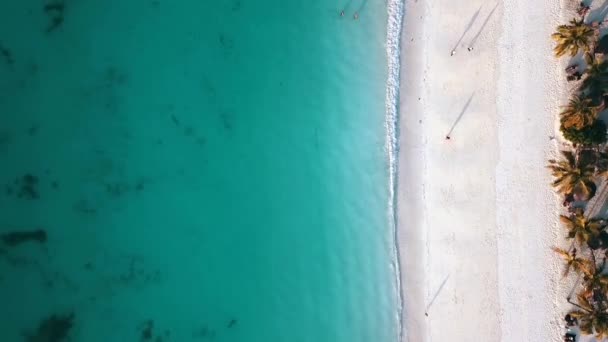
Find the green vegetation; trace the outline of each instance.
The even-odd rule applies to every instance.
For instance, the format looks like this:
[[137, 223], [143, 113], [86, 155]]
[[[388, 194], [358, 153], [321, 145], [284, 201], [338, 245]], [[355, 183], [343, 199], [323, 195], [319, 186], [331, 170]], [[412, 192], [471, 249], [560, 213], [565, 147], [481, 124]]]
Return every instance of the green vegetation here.
[[593, 166], [585, 163], [579, 163], [578, 157], [574, 152], [568, 151], [561, 151], [563, 158], [560, 160], [549, 160], [549, 165], [547, 166], [551, 171], [555, 179], [552, 185], [561, 193], [567, 195], [577, 195], [586, 199], [590, 198], [591, 192], [594, 187], [593, 178], [595, 170]]
[[600, 177], [607, 178], [608, 176], [608, 149], [606, 146], [603, 150], [599, 150], [594, 152], [592, 156], [593, 160], [592, 161], [595, 168], [596, 175]]
[[574, 128], [580, 130], [588, 126], [590, 126], [597, 120], [598, 114], [598, 107], [593, 106], [591, 99], [575, 95], [564, 108], [560, 115], [561, 115], [561, 122], [565, 130], [566, 129]]
[[607, 140], [607, 128], [605, 123], [600, 120], [596, 120], [594, 123], [581, 129], [571, 128], [565, 128], [563, 124], [560, 126], [560, 130], [564, 138], [572, 143], [576, 145], [590, 146], [591, 145], [599, 145], [604, 144]]
[[578, 320], [580, 329], [583, 334], [589, 335], [594, 334], [598, 340], [602, 340], [608, 336], [608, 314], [602, 306], [595, 305], [586, 297], [581, 294], [577, 296], [579, 304], [571, 303], [579, 308], [570, 312], [570, 315]]
[[580, 19], [573, 19], [566, 25], [559, 26], [552, 37], [557, 43], [554, 50], [556, 56], [584, 57], [585, 63], [570, 65], [567, 69], [569, 81], [580, 82], [560, 114], [560, 130], [564, 138], [572, 143], [571, 148], [562, 151], [559, 159], [549, 160], [548, 166], [554, 178], [552, 185], [564, 196], [564, 204], [568, 212], [560, 216], [560, 221], [566, 232], [564, 243], [570, 245], [568, 249], [553, 247], [554, 251], [562, 258], [565, 263], [563, 277], [575, 276], [581, 279], [575, 300], [567, 299], [574, 307], [566, 318], [568, 325], [577, 324], [582, 334], [593, 335], [600, 341], [608, 337], [608, 273], [605, 268], [608, 255], [608, 222], [602, 219], [588, 216], [593, 212], [585, 212], [587, 202], [593, 197], [600, 182], [608, 178], [607, 126], [600, 118], [608, 102], [608, 61], [604, 58], [608, 51], [608, 36], [599, 37], [600, 22], [585, 23], [585, 16], [590, 10], [585, 4], [581, 3], [579, 10]]
[[592, 100], [592, 103], [596, 105], [601, 105], [603, 102], [603, 98], [608, 88], [608, 61], [605, 61], [603, 54], [586, 54], [585, 59], [587, 66], [584, 77], [579, 88], [582, 94], [588, 99]]
[[571, 269], [578, 275], [588, 272], [591, 268], [590, 261], [585, 258], [577, 257], [577, 249], [575, 248], [570, 252], [563, 249], [557, 247], [553, 247], [553, 250], [561, 256], [566, 264], [564, 270], [563, 277], [567, 277], [570, 273]]
[[560, 220], [568, 231], [567, 239], [575, 239], [580, 247], [585, 247], [592, 239], [597, 238], [604, 227], [600, 220], [590, 219], [592, 220], [587, 219], [581, 210], [577, 210], [573, 215], [560, 215]]
[[595, 52], [598, 53], [604, 54], [608, 53], [608, 36], [603, 36], [599, 41], [595, 49]]
[[558, 26], [557, 31], [551, 37], [557, 42], [557, 46], [554, 49], [555, 55], [558, 57], [568, 54], [573, 57], [581, 51], [587, 52], [591, 51], [594, 44], [596, 34], [594, 29], [591, 25], [584, 23], [583, 19], [578, 20], [576, 19], [572, 19], [569, 25], [562, 25]]

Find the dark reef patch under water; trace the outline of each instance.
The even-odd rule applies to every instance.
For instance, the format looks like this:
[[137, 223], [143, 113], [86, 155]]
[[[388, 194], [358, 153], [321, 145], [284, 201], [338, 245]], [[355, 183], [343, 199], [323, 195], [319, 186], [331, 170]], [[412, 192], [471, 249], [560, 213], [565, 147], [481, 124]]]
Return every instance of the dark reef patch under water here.
[[48, 0], [36, 3], [11, 0], [0, 2], [0, 128], [0, 152], [5, 160], [0, 175], [5, 193], [0, 198], [0, 314], [0, 341], [50, 342], [167, 341], [267, 342], [274, 341], [390, 342], [396, 334], [390, 230], [387, 223], [387, 174], [384, 151], [384, 94], [386, 75], [384, 40], [386, 12], [383, 2], [351, 1], [345, 11], [359, 10], [357, 21], [338, 16], [345, 4], [316, 0], [305, 2], [272, 0], [254, 1], [88, 1]]
[[19, 245], [30, 241], [35, 242], [42, 244], [47, 241], [47, 232], [41, 229], [30, 231], [14, 231], [2, 234], [0, 234], [0, 238], [5, 245], [9, 247], [14, 247]]
[[24, 342], [67, 342], [69, 338], [69, 334], [74, 324], [74, 314], [54, 314], [42, 320], [34, 334], [24, 333]]

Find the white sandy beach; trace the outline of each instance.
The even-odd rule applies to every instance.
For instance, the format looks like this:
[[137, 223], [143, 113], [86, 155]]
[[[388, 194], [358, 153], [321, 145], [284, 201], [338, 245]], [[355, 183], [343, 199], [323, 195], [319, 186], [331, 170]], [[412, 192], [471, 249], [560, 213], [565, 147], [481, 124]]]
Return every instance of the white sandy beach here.
[[[551, 177], [545, 166], [558, 149], [559, 141], [549, 138], [557, 134], [555, 119], [561, 103], [564, 81], [561, 65], [552, 55], [551, 34], [557, 25], [566, 21], [572, 13], [553, 0], [458, 0], [406, 0], [401, 50], [400, 140], [398, 186], [399, 245], [404, 307], [404, 340], [414, 342], [429, 341], [538, 342], [559, 341], [563, 333], [561, 317], [568, 308], [565, 298], [566, 286], [561, 284], [561, 264], [549, 247], [563, 244], [563, 232], [557, 223], [560, 201], [550, 187]], [[445, 138], [452, 126], [451, 140]], [[466, 49], [475, 40], [472, 52]]]

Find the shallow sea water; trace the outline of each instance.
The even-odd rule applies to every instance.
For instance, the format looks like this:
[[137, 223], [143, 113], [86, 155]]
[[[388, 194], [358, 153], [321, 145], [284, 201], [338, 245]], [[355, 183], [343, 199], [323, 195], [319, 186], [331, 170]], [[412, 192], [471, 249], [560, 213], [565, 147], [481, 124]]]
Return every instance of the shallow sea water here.
[[0, 241], [0, 341], [43, 342], [32, 338], [42, 320], [52, 315], [74, 314], [71, 341], [83, 341], [358, 342], [396, 341], [398, 333], [397, 302], [392, 229], [390, 225], [385, 118], [386, 67], [386, 3], [372, 0], [332, 1], [237, 0], [225, 1], [52, 1], [0, 1], [0, 150], [3, 162], [0, 171], [0, 233], [44, 228], [48, 237], [45, 243], [29, 242], [14, 247]]

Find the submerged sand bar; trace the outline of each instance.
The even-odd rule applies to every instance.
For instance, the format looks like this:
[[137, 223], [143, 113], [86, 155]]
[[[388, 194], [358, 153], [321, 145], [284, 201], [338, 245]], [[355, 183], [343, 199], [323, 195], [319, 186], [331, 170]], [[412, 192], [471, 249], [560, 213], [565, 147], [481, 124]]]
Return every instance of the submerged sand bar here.
[[400, 131], [398, 188], [398, 229], [404, 312], [404, 341], [506, 341], [558, 341], [561, 328], [558, 292], [559, 264], [549, 247], [559, 242], [557, 223], [558, 200], [550, 188], [550, 175], [544, 166], [557, 149], [559, 141], [550, 137], [555, 136], [554, 119], [560, 104], [561, 68], [553, 58], [550, 35], [562, 16], [558, 1], [507, 0], [498, 2], [477, 0], [406, 0], [401, 50]]

